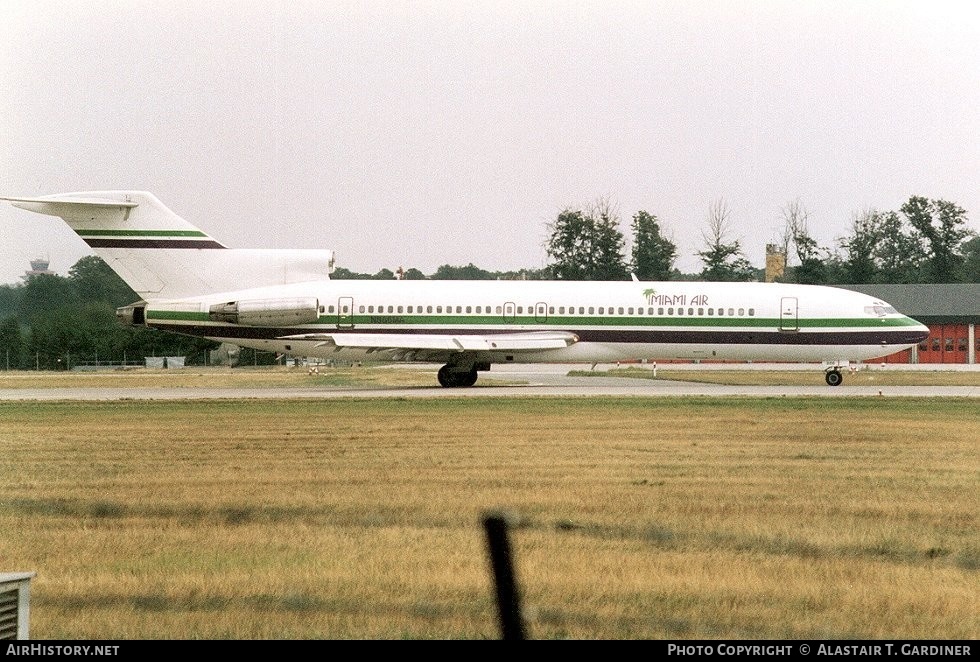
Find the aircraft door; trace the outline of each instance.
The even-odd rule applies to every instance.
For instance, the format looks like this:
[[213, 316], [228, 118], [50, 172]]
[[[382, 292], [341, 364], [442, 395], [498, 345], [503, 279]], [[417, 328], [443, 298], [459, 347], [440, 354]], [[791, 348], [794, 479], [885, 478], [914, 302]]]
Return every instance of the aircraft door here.
[[781, 300], [780, 317], [780, 325], [779, 330], [785, 332], [795, 332], [799, 331], [798, 314], [798, 299], [795, 297], [783, 297]]
[[503, 307], [503, 319], [505, 323], [511, 323], [515, 322], [516, 316], [516, 304], [513, 302], [506, 302]]
[[538, 323], [545, 323], [547, 320], [547, 303], [540, 302], [535, 304], [534, 315], [535, 313], [535, 321]]
[[354, 327], [354, 306], [352, 297], [340, 297], [338, 301], [338, 309], [337, 328], [343, 329], [345, 328], [349, 329]]

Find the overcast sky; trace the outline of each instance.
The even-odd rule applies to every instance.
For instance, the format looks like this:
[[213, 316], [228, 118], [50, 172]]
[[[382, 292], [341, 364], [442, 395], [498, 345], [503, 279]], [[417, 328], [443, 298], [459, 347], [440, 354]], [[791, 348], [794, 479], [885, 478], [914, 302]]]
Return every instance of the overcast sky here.
[[[302, 247], [334, 249], [339, 266], [362, 272], [415, 267], [428, 274], [445, 263], [503, 270], [545, 266], [546, 225], [565, 207], [583, 208], [604, 197], [617, 209], [628, 237], [630, 218], [641, 208], [659, 217], [678, 245], [680, 269], [696, 272], [709, 205], [722, 198], [730, 209], [733, 231], [752, 263], [763, 266], [765, 245], [780, 234], [782, 208], [797, 198], [809, 214], [811, 234], [824, 246], [846, 233], [853, 214], [867, 208], [895, 211], [912, 195], [951, 200], [967, 210], [973, 230], [980, 224], [980, 3], [937, 0], [802, 1], [474, 2], [167, 0], [0, 0], [0, 195], [32, 196], [86, 190], [134, 189], [151, 191], [171, 209], [231, 247]], [[0, 283], [16, 282], [34, 256], [49, 256], [53, 270], [63, 274], [90, 250], [59, 220], [3, 205], [0, 209]]]

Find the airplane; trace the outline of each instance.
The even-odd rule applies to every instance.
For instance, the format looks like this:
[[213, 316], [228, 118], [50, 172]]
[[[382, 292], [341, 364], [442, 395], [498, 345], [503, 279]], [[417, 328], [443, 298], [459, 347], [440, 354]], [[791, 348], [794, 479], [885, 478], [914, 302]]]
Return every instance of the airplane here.
[[827, 286], [748, 282], [604, 282], [525, 281], [333, 280], [334, 251], [315, 249], [230, 249], [164, 206], [153, 194], [143, 191], [88, 191], [39, 197], [0, 197], [21, 209], [60, 217], [142, 298], [116, 310], [122, 324], [153, 328], [296, 357], [441, 363], [437, 378], [441, 387], [469, 387], [495, 363], [569, 362], [584, 363], [679, 359], [735, 361], [821, 362], [828, 386], [842, 384], [841, 366], [907, 349], [928, 337], [928, 328], [875, 297]]

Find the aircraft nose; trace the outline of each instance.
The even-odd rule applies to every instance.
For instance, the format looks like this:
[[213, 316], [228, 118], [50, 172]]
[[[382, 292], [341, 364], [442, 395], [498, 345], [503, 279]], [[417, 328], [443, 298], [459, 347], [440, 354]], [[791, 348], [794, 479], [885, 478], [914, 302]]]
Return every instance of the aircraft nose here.
[[913, 333], [912, 334], [914, 339], [913, 341], [917, 343], [925, 340], [930, 336], [930, 331], [928, 327], [916, 321], [916, 325], [913, 329]]

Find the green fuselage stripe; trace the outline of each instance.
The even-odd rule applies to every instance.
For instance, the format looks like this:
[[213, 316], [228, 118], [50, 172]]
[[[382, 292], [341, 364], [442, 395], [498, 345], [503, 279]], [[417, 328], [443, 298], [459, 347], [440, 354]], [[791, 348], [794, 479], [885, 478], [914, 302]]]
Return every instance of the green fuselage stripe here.
[[[584, 316], [580, 317], [550, 316], [545, 320], [538, 320], [533, 316], [523, 315], [505, 318], [500, 315], [438, 315], [360, 314], [342, 317], [335, 314], [323, 314], [316, 324], [322, 326], [350, 328], [389, 328], [432, 326], [472, 326], [503, 327], [516, 325], [525, 326], [547, 326], [560, 328], [591, 327], [668, 327], [721, 329], [732, 328], [793, 328], [808, 329], [831, 328], [860, 328], [875, 329], [916, 325], [914, 321], [906, 317], [865, 319], [847, 318], [801, 319], [797, 321], [785, 321], [775, 318], [737, 317], [675, 316], [667, 317], [645, 316], [622, 317], [618, 316]], [[148, 310], [146, 316], [148, 321], [211, 322], [208, 313]]]
[[77, 234], [84, 237], [207, 237], [206, 233], [196, 230], [116, 230], [94, 229], [77, 229]]

